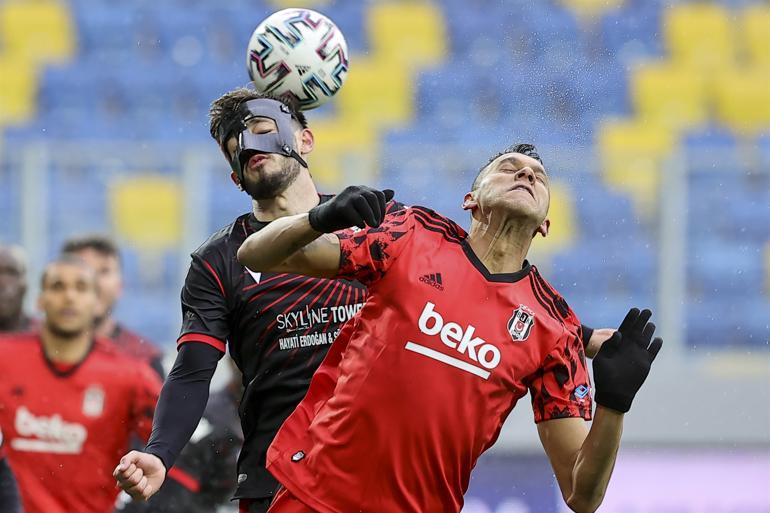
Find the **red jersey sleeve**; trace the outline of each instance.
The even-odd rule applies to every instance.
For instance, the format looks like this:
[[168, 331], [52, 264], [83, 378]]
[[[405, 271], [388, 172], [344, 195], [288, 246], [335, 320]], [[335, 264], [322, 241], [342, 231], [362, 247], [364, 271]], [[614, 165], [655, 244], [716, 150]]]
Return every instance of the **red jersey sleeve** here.
[[590, 384], [582, 340], [578, 337], [568, 335], [547, 355], [541, 368], [528, 383], [531, 396], [535, 423], [554, 419], [576, 417], [591, 420], [592, 411], [592, 402], [590, 392]]
[[340, 243], [340, 267], [337, 277], [356, 281], [369, 285], [382, 278], [393, 263], [401, 253], [414, 231], [414, 223], [412, 209], [401, 209], [386, 215], [383, 222], [379, 227], [360, 230], [349, 229], [336, 233]]
[[161, 387], [161, 383], [156, 373], [149, 367], [143, 363], [138, 362], [134, 375], [133, 382], [133, 396], [131, 416], [132, 425], [130, 430], [138, 435], [143, 442], [146, 443], [151, 433], [154, 413]]

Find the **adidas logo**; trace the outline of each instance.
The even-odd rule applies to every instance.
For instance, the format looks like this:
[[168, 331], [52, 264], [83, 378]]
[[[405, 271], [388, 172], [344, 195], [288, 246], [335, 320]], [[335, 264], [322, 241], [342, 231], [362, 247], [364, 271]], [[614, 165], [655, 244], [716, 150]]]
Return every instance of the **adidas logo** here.
[[419, 281], [430, 285], [440, 291], [443, 291], [444, 289], [442, 281], [441, 273], [430, 273], [432, 274], [427, 274], [420, 277]]

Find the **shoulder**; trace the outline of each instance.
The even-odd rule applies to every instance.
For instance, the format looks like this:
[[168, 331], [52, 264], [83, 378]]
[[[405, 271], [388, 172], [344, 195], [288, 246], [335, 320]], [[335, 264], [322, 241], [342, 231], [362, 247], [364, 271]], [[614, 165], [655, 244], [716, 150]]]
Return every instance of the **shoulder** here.
[[118, 348], [130, 355], [143, 360], [147, 360], [155, 358], [161, 355], [161, 351], [156, 345], [146, 338], [121, 324], [117, 325], [116, 335], [112, 340]]
[[214, 256], [226, 254], [234, 242], [238, 243], [248, 235], [247, 228], [249, 213], [245, 213], [238, 217], [231, 223], [221, 228], [215, 232], [192, 253], [193, 258], [198, 257], [207, 260]]
[[532, 281], [533, 291], [538, 300], [554, 319], [563, 324], [567, 324], [579, 328], [580, 324], [579, 320], [566, 301], [558, 291], [541, 275], [536, 266], [532, 265], [530, 276]]
[[420, 206], [412, 206], [405, 209], [408, 214], [421, 229], [428, 231], [451, 242], [462, 242], [467, 236], [465, 230], [452, 220], [440, 214], [429, 208]]
[[0, 347], [4, 356], [8, 354], [8, 351], [22, 352], [25, 351], [34, 351], [37, 347], [38, 336], [32, 332], [15, 332], [13, 333], [4, 333], [0, 334]]

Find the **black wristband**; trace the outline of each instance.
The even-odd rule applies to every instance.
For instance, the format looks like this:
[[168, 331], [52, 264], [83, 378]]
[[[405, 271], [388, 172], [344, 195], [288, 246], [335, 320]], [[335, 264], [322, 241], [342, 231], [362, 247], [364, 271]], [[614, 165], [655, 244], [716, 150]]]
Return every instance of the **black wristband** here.
[[593, 335], [594, 329], [586, 325], [582, 324], [581, 325], [583, 344], [584, 348], [587, 347], [590, 342], [591, 336]]

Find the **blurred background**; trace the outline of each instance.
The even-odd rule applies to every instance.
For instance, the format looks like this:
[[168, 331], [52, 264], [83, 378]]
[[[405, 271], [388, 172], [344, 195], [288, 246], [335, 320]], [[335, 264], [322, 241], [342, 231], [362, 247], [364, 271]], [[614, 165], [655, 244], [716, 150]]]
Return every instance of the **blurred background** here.
[[[394, 187], [402, 202], [426, 205], [468, 226], [468, 216], [458, 207], [479, 166], [511, 142], [535, 142], [553, 179], [552, 236], [535, 241], [533, 259], [587, 325], [615, 327], [630, 306], [651, 307], [667, 346], [628, 418], [622, 453], [602, 512], [770, 513], [770, 3], [744, 0], [713, 2], [649, 0], [456, 0], [430, 1], [136, 0], [0, 0], [0, 243], [20, 244], [28, 253], [32, 308], [39, 272], [66, 238], [87, 232], [108, 232], [122, 244], [126, 289], [116, 316], [172, 354], [180, 323], [179, 290], [192, 252], [210, 233], [251, 208], [249, 198], [231, 185], [228, 166], [208, 133], [207, 105], [225, 91], [248, 83], [244, 56], [251, 31], [270, 13], [282, 7], [311, 7], [331, 17], [343, 31], [351, 52], [351, 69], [345, 86], [333, 101], [308, 115], [318, 143], [310, 159], [311, 172], [327, 193], [353, 182]], [[545, 513], [563, 510], [524, 399], [491, 452], [482, 459], [473, 478], [465, 511], [475, 513]]]

